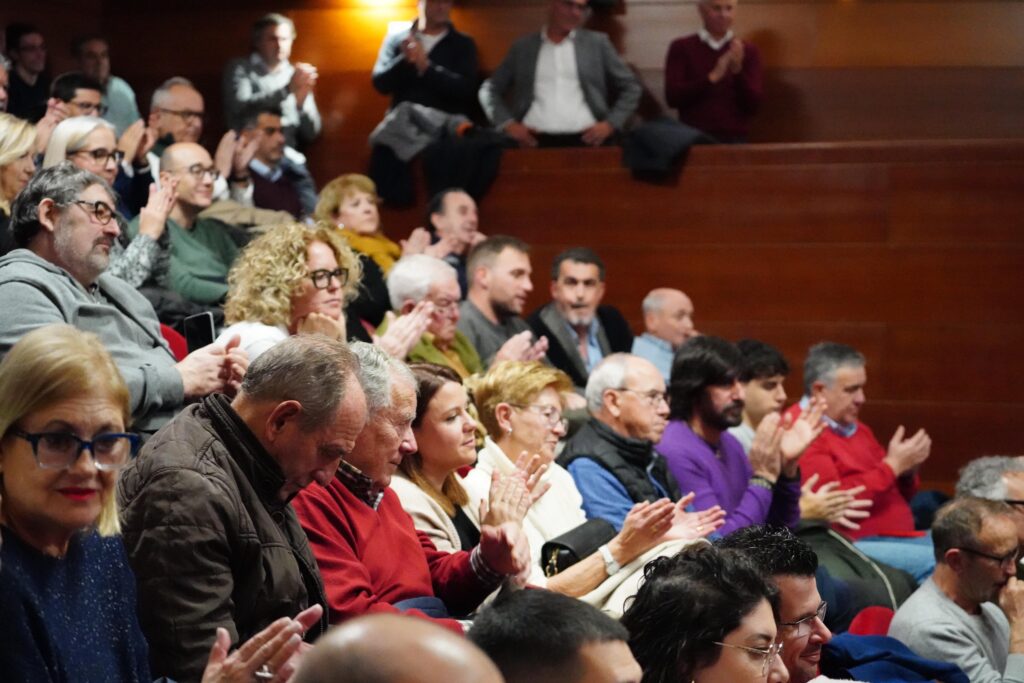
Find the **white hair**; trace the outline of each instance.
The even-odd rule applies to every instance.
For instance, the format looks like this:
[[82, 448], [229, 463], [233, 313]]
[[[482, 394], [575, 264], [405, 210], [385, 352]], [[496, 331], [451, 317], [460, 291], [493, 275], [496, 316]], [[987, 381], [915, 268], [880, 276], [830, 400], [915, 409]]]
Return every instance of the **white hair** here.
[[592, 413], [598, 412], [603, 407], [603, 395], [606, 390], [623, 388], [627, 373], [629, 361], [633, 356], [627, 353], [614, 353], [602, 359], [590, 374], [585, 389], [585, 394], [588, 410]]
[[1010, 472], [1016, 472], [1024, 470], [1024, 458], [1017, 456], [988, 456], [976, 458], [961, 468], [955, 490], [956, 497], [974, 497], [992, 500], [1004, 500], [1007, 496], [1007, 490], [1004, 475]]
[[170, 96], [170, 90], [177, 86], [184, 86], [192, 89], [198, 91], [190, 80], [184, 77], [176, 76], [168, 79], [158, 86], [152, 95], [151, 102], [151, 111], [158, 108], [162, 108]]
[[47, 168], [58, 164], [66, 160], [68, 156], [84, 148], [86, 138], [97, 128], [104, 127], [111, 131], [117, 140], [115, 128], [112, 124], [101, 118], [93, 116], [78, 116], [65, 119], [55, 127], [50, 137], [41, 166]]
[[349, 346], [359, 361], [358, 377], [366, 397], [368, 411], [372, 417], [375, 412], [391, 407], [392, 393], [392, 381], [395, 377], [416, 387], [415, 377], [406, 364], [388, 354], [378, 346], [360, 341], [352, 341]]
[[387, 277], [387, 285], [391, 305], [394, 310], [398, 311], [407, 300], [417, 303], [425, 299], [432, 285], [451, 279], [457, 280], [457, 272], [451, 265], [440, 259], [423, 254], [416, 254], [401, 258], [392, 268]]

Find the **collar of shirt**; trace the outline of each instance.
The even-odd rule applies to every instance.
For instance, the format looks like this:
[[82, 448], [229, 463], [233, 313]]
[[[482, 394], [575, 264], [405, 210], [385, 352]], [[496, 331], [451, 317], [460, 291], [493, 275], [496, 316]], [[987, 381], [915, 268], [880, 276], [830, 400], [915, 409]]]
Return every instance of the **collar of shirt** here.
[[384, 491], [377, 488], [371, 480], [357, 468], [342, 460], [336, 474], [342, 482], [354, 495], [373, 509], [377, 509], [384, 495]]
[[254, 158], [250, 162], [250, 169], [264, 178], [271, 182], [275, 182], [281, 178], [283, 172], [279, 164], [275, 169], [268, 166], [259, 160]]
[[281, 61], [275, 69], [271, 70], [270, 68], [262, 58], [257, 51], [250, 54], [249, 61], [252, 66], [259, 72], [264, 75], [286, 69], [291, 66], [289, 61], [285, 60]]
[[645, 332], [640, 336], [660, 350], [670, 354], [675, 353], [671, 343], [650, 333]]
[[577, 34], [577, 30], [572, 30], [563, 41], [556, 43], [549, 38], [547, 32], [548, 27], [546, 25], [541, 28], [540, 35], [541, 33], [542, 44], [547, 43], [553, 45], [560, 45], [567, 41], [574, 42]]
[[732, 30], [729, 30], [721, 39], [717, 40], [704, 28], [701, 28], [698, 32], [699, 39], [717, 52], [719, 50], [724, 46], [728, 44], [733, 38], [734, 34]]
[[[588, 327], [587, 336], [588, 345], [593, 346], [599, 346], [597, 340], [598, 321], [595, 314]], [[579, 335], [575, 327], [574, 327], [567, 321], [564, 322], [574, 342], [579, 343]]]
[[[846, 425], [840, 423], [823, 414], [823, 419], [830, 429], [835, 433], [845, 438], [851, 438], [856, 432], [858, 426], [856, 422]], [[804, 394], [799, 403], [802, 412], [809, 408], [810, 398]]]

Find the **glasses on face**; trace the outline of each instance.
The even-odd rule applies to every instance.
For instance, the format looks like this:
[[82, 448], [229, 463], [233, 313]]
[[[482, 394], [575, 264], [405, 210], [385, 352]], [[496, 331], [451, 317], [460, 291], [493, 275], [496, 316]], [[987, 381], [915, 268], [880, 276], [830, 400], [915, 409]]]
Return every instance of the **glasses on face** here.
[[713, 643], [722, 646], [742, 650], [760, 655], [764, 658], [761, 672], [761, 676], [767, 676], [769, 670], [776, 657], [780, 655], [783, 649], [783, 642], [773, 642], [769, 647], [765, 649], [731, 644], [718, 641], [713, 641]]
[[668, 404], [668, 393], [655, 390], [645, 391], [646, 392], [623, 387], [621, 387], [616, 390], [635, 394], [640, 397], [645, 402], [652, 407], [657, 407], [662, 403]]
[[196, 181], [203, 181], [208, 175], [211, 181], [216, 182], [220, 177], [220, 173], [215, 166], [204, 166], [201, 164], [197, 163], [183, 169], [178, 169], [174, 172], [184, 172], [190, 174]]
[[90, 157], [96, 162], [104, 166], [112, 159], [116, 165], [120, 165], [125, 156], [124, 152], [120, 150], [107, 150], [105, 147], [93, 150], [82, 150], [73, 153], [76, 155], [86, 155]]
[[563, 432], [568, 430], [568, 420], [562, 416], [561, 412], [558, 408], [547, 405], [540, 405], [532, 404], [528, 405], [516, 404], [509, 404], [516, 408], [528, 410], [542, 417], [548, 426], [553, 429], [561, 426]]
[[160, 109], [161, 112], [177, 116], [187, 123], [194, 121], [202, 121], [204, 114], [202, 111], [188, 110], [180, 110]]
[[73, 434], [65, 432], [28, 433], [18, 430], [11, 430], [11, 435], [30, 442], [38, 467], [47, 469], [64, 470], [73, 466], [80, 456], [83, 449], [88, 449], [97, 468], [102, 471], [115, 471], [124, 467], [137, 452], [140, 445], [140, 438], [137, 434], [119, 433], [109, 433], [97, 435], [91, 440], [84, 440]]
[[75, 200], [71, 202], [77, 205], [90, 215], [101, 225], [105, 225], [109, 224], [115, 213], [114, 209], [106, 203], [102, 201], [97, 201], [93, 202], [82, 200]]
[[1013, 507], [1018, 512], [1024, 512], [1024, 500], [1012, 499], [1004, 499], [1001, 501]]
[[453, 308], [458, 308], [459, 304], [459, 300], [444, 298], [446, 299], [436, 299], [438, 300], [431, 299], [431, 301], [434, 305], [435, 312], [443, 312]]
[[965, 547], [959, 547], [958, 549], [969, 553], [973, 555], [991, 560], [999, 564], [1002, 569], [1010, 569], [1015, 567], [1020, 555], [1020, 549], [1019, 547], [1002, 556], [990, 554], [973, 548]]
[[93, 103], [94, 102], [78, 102], [73, 100], [69, 104], [73, 105], [86, 114], [94, 113], [99, 116], [105, 115], [108, 109], [106, 105]]
[[309, 276], [312, 280], [315, 289], [320, 290], [329, 289], [332, 277], [338, 280], [339, 286], [343, 287], [347, 284], [349, 273], [347, 269], [339, 267], [333, 270], [323, 269], [318, 269], [310, 272]]
[[795, 638], [802, 638], [810, 634], [815, 618], [823, 622], [827, 611], [827, 601], [822, 601], [816, 610], [814, 614], [794, 622], [782, 622], [780, 625], [784, 628], [791, 631]]

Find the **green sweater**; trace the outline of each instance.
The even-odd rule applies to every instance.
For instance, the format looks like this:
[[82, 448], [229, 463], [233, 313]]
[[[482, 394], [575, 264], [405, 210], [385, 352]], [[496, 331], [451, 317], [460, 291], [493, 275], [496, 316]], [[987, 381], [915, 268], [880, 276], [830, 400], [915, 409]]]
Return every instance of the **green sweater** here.
[[[227, 225], [214, 219], [199, 218], [188, 231], [171, 219], [167, 220], [167, 230], [158, 242], [162, 249], [170, 249], [169, 274], [153, 273], [151, 279], [156, 282], [167, 282], [171, 288], [187, 299], [202, 304], [213, 304], [221, 302], [227, 294], [227, 274], [239, 250], [232, 238]], [[129, 225], [129, 233], [133, 239], [138, 233], [140, 219], [136, 217]]]
[[[485, 371], [478, 353], [466, 336], [457, 330], [451, 348], [471, 375]], [[428, 340], [430, 335], [424, 335], [410, 350], [406, 360], [410, 362], [428, 362], [451, 368], [451, 364], [445, 354]], [[387, 328], [386, 319], [376, 330], [376, 335], [383, 335]]]

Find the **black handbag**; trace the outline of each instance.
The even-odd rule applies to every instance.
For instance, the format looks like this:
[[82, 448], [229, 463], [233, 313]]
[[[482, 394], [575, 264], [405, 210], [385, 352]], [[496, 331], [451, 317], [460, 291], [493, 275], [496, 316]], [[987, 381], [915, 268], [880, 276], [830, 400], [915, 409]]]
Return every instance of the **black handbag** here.
[[606, 520], [597, 518], [589, 520], [583, 524], [543, 544], [541, 555], [545, 575], [551, 577], [594, 553], [603, 545], [609, 542], [616, 534], [614, 527]]

